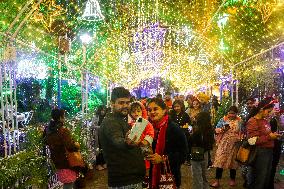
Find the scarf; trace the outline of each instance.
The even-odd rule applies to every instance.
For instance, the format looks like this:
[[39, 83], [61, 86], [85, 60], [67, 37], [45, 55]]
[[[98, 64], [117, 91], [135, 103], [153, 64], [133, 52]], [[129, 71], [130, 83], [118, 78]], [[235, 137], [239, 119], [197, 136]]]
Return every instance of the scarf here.
[[[155, 129], [155, 138], [157, 141], [156, 145], [155, 152], [156, 153], [162, 156], [164, 152], [165, 146], [166, 136], [166, 132], [168, 125], [168, 121], [169, 117], [170, 116], [166, 115], [157, 123], [154, 123], [153, 126]], [[161, 175], [161, 164], [155, 164], [154, 166], [153, 164], [152, 177], [152, 188], [155, 189], [158, 187], [159, 180]]]

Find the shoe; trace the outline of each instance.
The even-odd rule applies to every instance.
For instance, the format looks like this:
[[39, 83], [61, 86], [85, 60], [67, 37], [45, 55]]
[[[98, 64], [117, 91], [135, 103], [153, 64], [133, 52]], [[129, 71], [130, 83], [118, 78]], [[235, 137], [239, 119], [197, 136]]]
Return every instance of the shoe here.
[[213, 166], [209, 166], [208, 165], [207, 170], [211, 170], [209, 169], [213, 168]]
[[236, 183], [234, 179], [230, 179], [229, 184], [231, 187], [236, 186]]
[[216, 188], [220, 187], [220, 185], [219, 180], [215, 180], [214, 182], [210, 184], [210, 187]]

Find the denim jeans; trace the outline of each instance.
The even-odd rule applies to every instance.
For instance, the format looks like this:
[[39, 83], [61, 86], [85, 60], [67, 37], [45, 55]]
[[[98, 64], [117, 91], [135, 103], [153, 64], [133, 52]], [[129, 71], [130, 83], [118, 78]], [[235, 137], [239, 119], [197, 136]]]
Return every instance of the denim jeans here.
[[269, 184], [271, 171], [272, 164], [273, 150], [272, 148], [265, 148], [257, 147], [256, 158], [256, 159], [254, 163], [251, 167], [252, 175], [251, 175], [253, 179], [252, 183], [247, 187], [250, 189], [267, 189], [269, 188]]
[[209, 188], [209, 184], [207, 179], [206, 176], [208, 160], [208, 154], [206, 151], [204, 154], [204, 160], [202, 161], [195, 161], [191, 160], [191, 164], [192, 180], [192, 189], [207, 189]]
[[63, 189], [73, 189], [74, 185], [74, 181], [73, 183], [66, 183], [63, 185]]

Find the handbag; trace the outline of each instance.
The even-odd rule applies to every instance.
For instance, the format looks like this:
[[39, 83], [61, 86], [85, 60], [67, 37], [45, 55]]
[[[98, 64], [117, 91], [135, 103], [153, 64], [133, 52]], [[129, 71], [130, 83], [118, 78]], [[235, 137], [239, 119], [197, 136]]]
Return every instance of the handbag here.
[[174, 189], [178, 188], [176, 186], [174, 177], [172, 173], [171, 172], [170, 166], [168, 158], [168, 156], [164, 156], [163, 155], [164, 159], [162, 166], [161, 175], [158, 186], [158, 189]]
[[[68, 162], [68, 163], [70, 167], [85, 167], [85, 164], [82, 156], [80, 152], [81, 151], [74, 151], [72, 152], [68, 151], [66, 147], [65, 148], [65, 152]], [[59, 131], [60, 135], [61, 133], [61, 136], [64, 131], [62, 131], [62, 127]]]
[[238, 148], [237, 149], [235, 160], [241, 164], [246, 165], [251, 165], [253, 164], [255, 159], [256, 159], [256, 146], [254, 145], [250, 145], [247, 140], [244, 139], [238, 142], [237, 143]]
[[80, 152], [81, 151], [69, 152], [66, 148], [66, 154], [68, 161], [70, 167], [85, 167], [85, 164], [82, 156]]
[[[204, 160], [204, 156], [205, 150], [203, 147], [191, 147], [191, 160], [196, 161], [202, 161]], [[203, 135], [201, 136], [202, 142], [203, 144]]]
[[200, 161], [204, 160], [204, 155], [205, 151], [204, 148], [200, 147], [192, 147], [191, 150], [191, 160], [196, 161]]

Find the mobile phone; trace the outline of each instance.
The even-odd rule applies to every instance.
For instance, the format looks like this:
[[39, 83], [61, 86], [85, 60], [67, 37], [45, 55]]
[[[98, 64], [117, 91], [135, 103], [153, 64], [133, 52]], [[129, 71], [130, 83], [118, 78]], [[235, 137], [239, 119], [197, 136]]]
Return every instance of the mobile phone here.
[[229, 124], [225, 124], [223, 127], [224, 130], [226, 131], [230, 129], [230, 125]]

